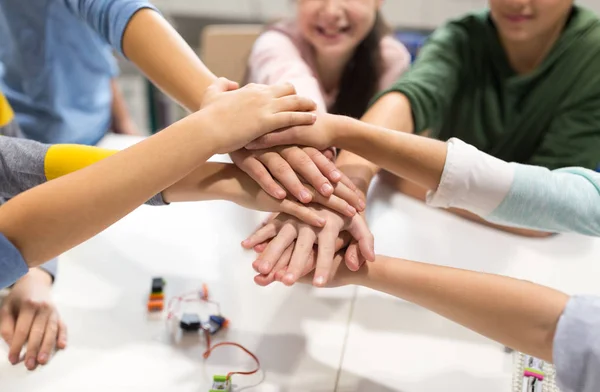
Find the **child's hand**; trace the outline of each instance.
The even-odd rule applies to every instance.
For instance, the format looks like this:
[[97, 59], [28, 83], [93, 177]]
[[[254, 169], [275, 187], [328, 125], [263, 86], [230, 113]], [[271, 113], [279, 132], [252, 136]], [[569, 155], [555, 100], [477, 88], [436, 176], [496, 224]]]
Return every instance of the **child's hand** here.
[[[336, 242], [341, 231], [347, 231], [358, 241], [361, 252], [368, 260], [374, 260], [374, 253], [373, 238], [363, 218], [358, 214], [351, 218], [344, 217], [330, 210], [319, 207], [312, 207], [319, 211], [319, 214], [327, 220], [325, 227], [319, 230], [301, 223], [296, 219], [285, 214], [281, 214], [258, 230], [250, 237], [241, 244], [249, 249], [269, 239], [273, 238], [259, 258], [258, 271], [262, 274], [269, 274], [277, 264], [277, 270], [282, 268], [280, 261], [286, 259], [286, 254], [291, 256], [287, 275], [282, 279], [285, 284], [292, 284], [301, 277], [310, 259], [310, 255], [314, 244], [318, 242], [317, 261], [314, 282], [316, 286], [324, 286], [333, 274], [333, 258], [336, 251]], [[291, 246], [295, 240], [295, 247]]]
[[239, 149], [261, 135], [279, 129], [293, 126], [313, 124], [316, 119], [316, 115], [310, 112], [316, 109], [315, 103], [309, 99], [296, 95], [294, 87], [290, 84], [269, 86], [251, 84], [236, 90], [231, 90], [233, 86], [229, 80], [222, 78], [214, 82], [206, 91], [201, 110], [193, 115], [209, 115], [212, 121], [210, 132], [216, 143], [216, 153], [226, 153]]
[[302, 203], [308, 203], [313, 201], [310, 191], [302, 184], [307, 182], [323, 196], [328, 197], [334, 194], [344, 199], [358, 210], [364, 209], [365, 203], [357, 193], [357, 189], [351, 180], [337, 169], [334, 163], [318, 150], [310, 147], [303, 147], [289, 146], [257, 151], [250, 151], [243, 149], [231, 153], [230, 157], [235, 164], [252, 178], [269, 194], [278, 199], [282, 199], [289, 195], [293, 196]]
[[284, 129], [264, 135], [249, 143], [246, 148], [250, 150], [262, 149], [285, 145], [293, 145], [310, 146], [322, 150], [336, 144], [336, 139], [338, 134], [344, 132], [345, 122], [350, 120], [346, 117], [324, 113], [319, 113], [316, 122], [309, 126], [297, 126]]
[[55, 348], [62, 349], [66, 347], [66, 328], [60, 317], [51, 297], [51, 277], [44, 271], [36, 268], [32, 270], [15, 284], [0, 309], [0, 334], [10, 347], [9, 352], [9, 361], [13, 364], [17, 364], [22, 347], [26, 342], [25, 366], [30, 370], [34, 370], [39, 364], [46, 365]]
[[[235, 187], [230, 187], [228, 199], [244, 207], [262, 211], [286, 213], [309, 225], [319, 227], [324, 227], [326, 223], [325, 218], [320, 216], [318, 211], [291, 198], [287, 198], [282, 200], [274, 198], [268, 194], [252, 179], [238, 168], [232, 165], [235, 169], [235, 173], [236, 183]], [[354, 216], [358, 211], [336, 193], [355, 193], [349, 189], [345, 188], [344, 184], [338, 183], [335, 188], [342, 188], [341, 192], [336, 192], [329, 197], [325, 197], [316, 192], [314, 188], [307, 184], [302, 184], [310, 193], [313, 201], [348, 217]]]
[[[366, 272], [367, 266], [358, 271], [354, 271], [350, 270], [345, 262], [344, 264], [344, 256], [342, 251], [335, 253], [332, 265], [332, 270], [335, 271], [331, 278], [324, 287], [331, 288], [343, 286], [352, 284], [356, 284], [360, 282], [361, 278]], [[306, 272], [298, 281], [298, 283], [311, 284], [314, 279], [314, 275], [313, 271], [316, 266], [316, 253], [312, 252], [309, 259]], [[278, 276], [284, 276], [287, 272], [287, 268], [283, 268], [277, 275], [276, 280], [281, 280]]]

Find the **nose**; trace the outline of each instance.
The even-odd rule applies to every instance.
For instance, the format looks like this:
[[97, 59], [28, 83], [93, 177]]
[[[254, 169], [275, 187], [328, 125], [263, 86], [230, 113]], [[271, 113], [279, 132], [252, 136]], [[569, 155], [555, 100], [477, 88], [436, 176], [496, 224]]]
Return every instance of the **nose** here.
[[510, 0], [505, 3], [510, 7], [510, 8], [522, 11], [530, 11], [532, 6], [532, 0]]
[[341, 18], [343, 14], [343, 0], [324, 0], [323, 12], [322, 16], [326, 18], [327, 21], [331, 22], [335, 22]]

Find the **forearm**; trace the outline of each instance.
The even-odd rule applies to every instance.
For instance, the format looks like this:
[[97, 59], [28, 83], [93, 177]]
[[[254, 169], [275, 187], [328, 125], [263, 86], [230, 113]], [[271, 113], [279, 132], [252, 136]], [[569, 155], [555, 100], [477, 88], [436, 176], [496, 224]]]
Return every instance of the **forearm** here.
[[123, 50], [125, 55], [142, 70], [149, 79], [171, 97], [189, 110], [194, 111], [200, 109], [203, 96], [206, 89], [217, 77], [207, 68], [184, 40], [161, 15], [151, 9], [142, 9], [132, 17], [125, 30], [123, 37]]
[[[396, 93], [389, 93], [378, 100], [365, 114], [361, 119], [362, 123], [357, 121], [351, 121], [360, 130], [368, 130], [385, 128], [409, 133], [413, 133], [413, 124], [411, 110], [409, 101], [402, 94]], [[366, 156], [362, 154], [364, 148], [355, 149], [356, 137], [345, 139], [341, 136], [339, 143], [336, 140], [336, 146], [343, 149], [336, 161], [337, 166], [347, 175], [351, 178], [362, 191], [366, 193], [370, 183], [379, 170], [380, 165], [374, 157], [379, 154], [369, 154]], [[343, 135], [349, 130], [345, 129], [340, 129], [340, 135]], [[367, 150], [376, 151], [367, 145], [363, 145]], [[369, 143], [370, 139], [364, 141]], [[365, 126], [361, 128], [361, 124]]]
[[236, 165], [224, 163], [208, 162], [198, 167], [184, 178], [163, 191], [163, 197], [168, 203], [177, 202], [201, 201], [210, 200], [224, 200], [235, 201], [235, 195], [243, 194], [244, 189], [240, 182], [240, 178], [245, 175]]
[[566, 294], [533, 283], [506, 277], [414, 262], [382, 256], [378, 256], [375, 263], [367, 263], [360, 272], [349, 274], [351, 283], [358, 284], [399, 297], [424, 307], [468, 328], [512, 348], [525, 352], [548, 361], [552, 361], [553, 341], [557, 324], [569, 298]]
[[[461, 217], [480, 224], [516, 235], [534, 238], [544, 238], [553, 234], [545, 231], [540, 231], [532, 229], [503, 225], [491, 222], [472, 212], [466, 209], [456, 208], [447, 208], [448, 211]], [[427, 193], [428, 189], [409, 181], [399, 178], [395, 178], [397, 182], [396, 188], [402, 193], [418, 200], [427, 201]], [[494, 188], [486, 187], [482, 189], [478, 189], [478, 187], [471, 185], [468, 189], [472, 192], [487, 192], [487, 200], [490, 201], [491, 195], [495, 193], [489, 191]], [[450, 197], [455, 197], [460, 200], [460, 195], [450, 195]], [[437, 190], [444, 192], [442, 184]], [[473, 208], [475, 204], [466, 206]]]
[[205, 127], [198, 127], [198, 123], [189, 123], [191, 116], [148, 139], [91, 166], [39, 186], [19, 195], [0, 207], [0, 230], [19, 250], [30, 267], [37, 266], [97, 234], [142, 204], [151, 197], [185, 176], [213, 154], [210, 137], [200, 130], [211, 125], [206, 121], [202, 122]]
[[446, 143], [436, 140], [414, 135], [409, 133], [393, 131], [385, 128], [346, 118], [344, 126], [340, 127], [339, 134], [336, 138], [336, 145], [345, 150], [349, 151], [398, 176], [428, 189], [437, 189], [444, 169], [447, 151]]
[[526, 237], [537, 238], [545, 238], [554, 234], [550, 232], [518, 227], [514, 227], [502, 225], [488, 221], [481, 217], [469, 211], [455, 208], [450, 208], [449, 211], [457, 215], [469, 220], [500, 230], [513, 234]]

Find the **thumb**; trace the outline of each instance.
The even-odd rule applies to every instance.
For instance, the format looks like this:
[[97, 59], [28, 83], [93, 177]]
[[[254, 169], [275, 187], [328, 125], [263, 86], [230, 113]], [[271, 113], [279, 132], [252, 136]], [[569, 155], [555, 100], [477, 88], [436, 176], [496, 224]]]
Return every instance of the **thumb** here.
[[15, 328], [15, 322], [16, 324], [15, 318], [13, 314], [9, 309], [9, 307], [5, 305], [0, 310], [0, 335], [5, 342], [10, 345], [14, 334]]
[[239, 89], [239, 83], [232, 81], [229, 80], [225, 78], [220, 78], [223, 79], [227, 82], [227, 90], [225, 91], [231, 91]]
[[237, 83], [229, 81], [228, 79], [221, 77], [216, 80], [208, 87], [207, 92], [208, 93], [216, 94], [218, 93], [222, 93], [228, 91], [233, 90], [237, 88]]

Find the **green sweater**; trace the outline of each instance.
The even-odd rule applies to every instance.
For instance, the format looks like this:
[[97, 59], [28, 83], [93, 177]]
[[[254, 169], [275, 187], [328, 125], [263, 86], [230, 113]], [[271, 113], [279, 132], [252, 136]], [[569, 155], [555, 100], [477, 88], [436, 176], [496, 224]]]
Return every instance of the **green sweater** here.
[[592, 12], [575, 6], [563, 33], [543, 63], [534, 71], [525, 75], [517, 75], [511, 68], [488, 12], [472, 14], [450, 23], [434, 32], [422, 49], [412, 68], [399, 79], [392, 88], [382, 94], [392, 91], [402, 92], [411, 101], [415, 132], [430, 130], [432, 136], [444, 140], [457, 137], [485, 152], [504, 160], [547, 167], [551, 169], [568, 166], [580, 166], [595, 170], [600, 162], [600, 21]]

